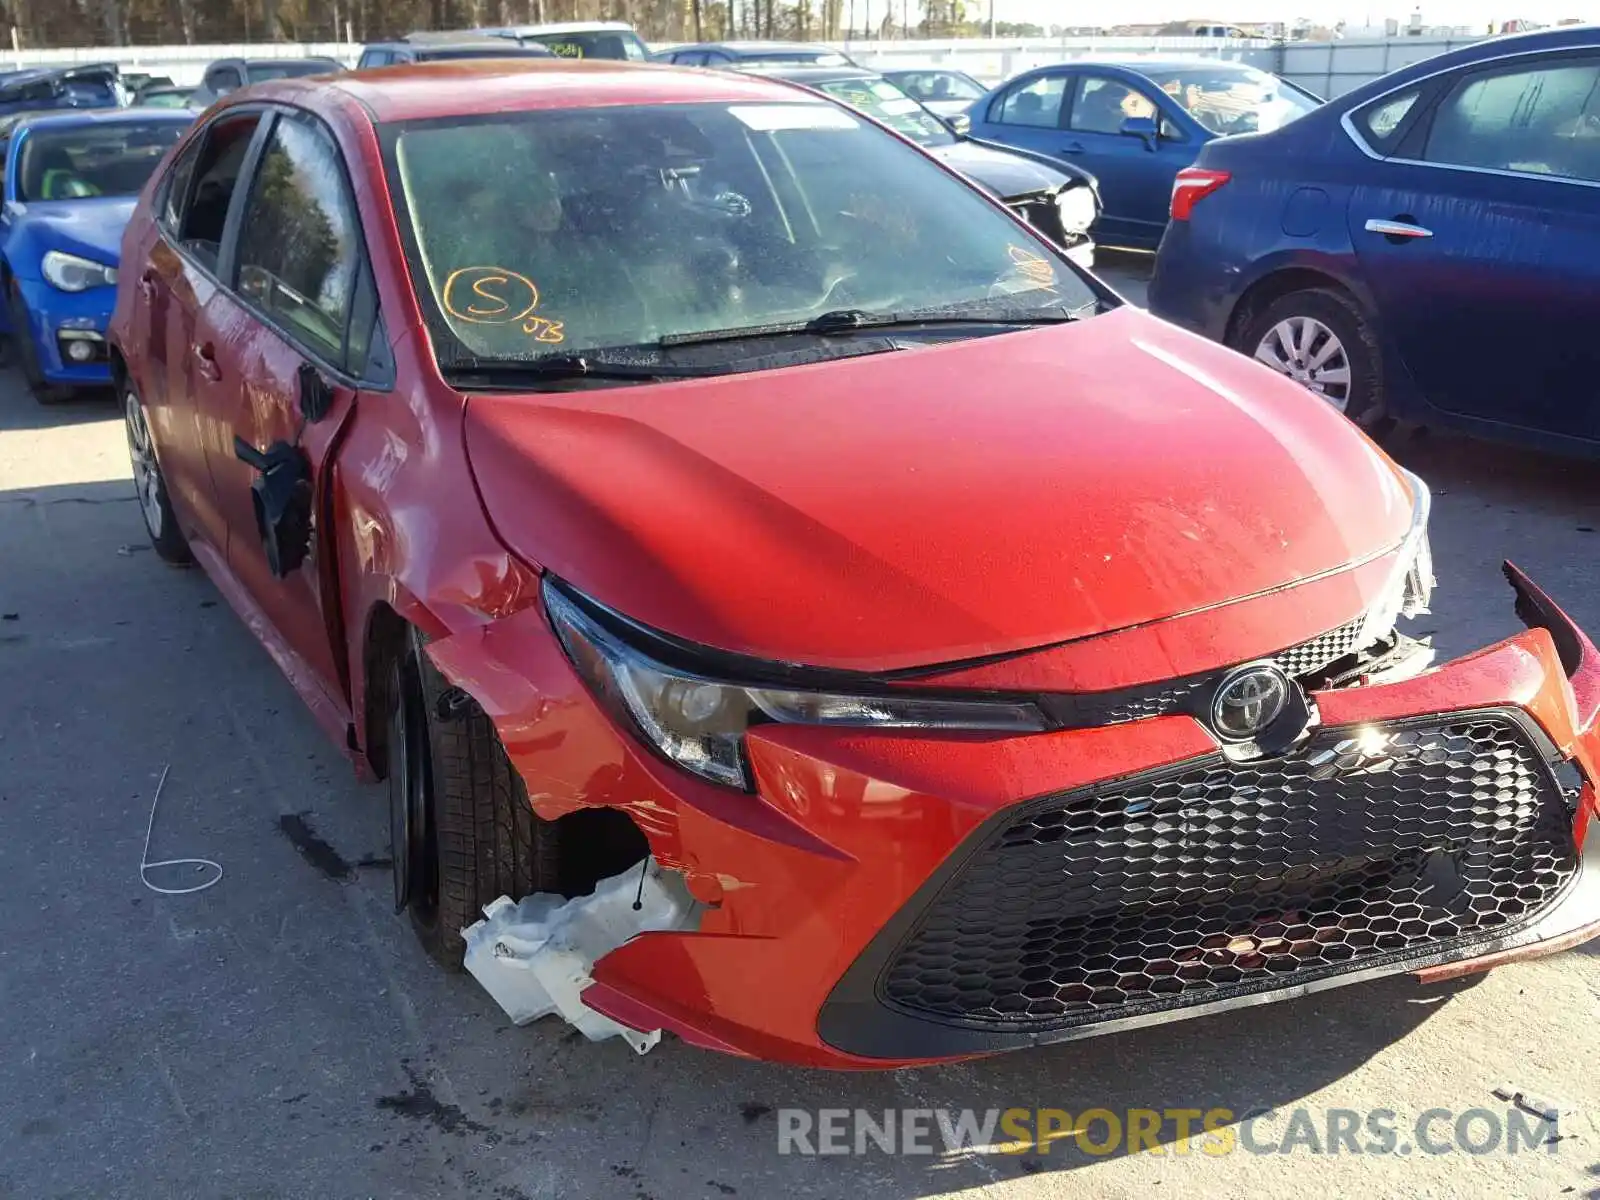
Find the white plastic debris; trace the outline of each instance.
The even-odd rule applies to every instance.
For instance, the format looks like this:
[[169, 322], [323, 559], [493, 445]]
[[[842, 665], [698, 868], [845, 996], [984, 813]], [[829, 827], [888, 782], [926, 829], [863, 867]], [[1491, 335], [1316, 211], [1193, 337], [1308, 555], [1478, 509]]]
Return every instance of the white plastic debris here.
[[537, 893], [515, 903], [505, 895], [483, 908], [486, 917], [461, 932], [467, 944], [464, 965], [518, 1026], [555, 1012], [593, 1042], [620, 1035], [641, 1055], [659, 1043], [661, 1030], [639, 1033], [585, 1006], [580, 996], [591, 983], [594, 962], [641, 932], [697, 928], [700, 911], [677, 873], [666, 871], [651, 858], [600, 882], [592, 894], [567, 900], [555, 894]]

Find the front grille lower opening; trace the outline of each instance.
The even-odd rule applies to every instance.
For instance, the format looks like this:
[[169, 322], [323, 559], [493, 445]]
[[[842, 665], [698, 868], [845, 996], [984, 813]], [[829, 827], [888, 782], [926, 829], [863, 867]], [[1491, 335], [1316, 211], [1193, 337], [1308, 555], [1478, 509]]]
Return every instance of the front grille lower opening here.
[[1388, 726], [1380, 731], [1324, 730], [1282, 759], [1239, 764], [1214, 759], [1029, 806], [996, 830], [933, 899], [879, 976], [880, 1000], [914, 1015], [990, 1025], [1059, 1027], [1191, 1004], [1391, 961], [1423, 957], [1514, 930], [1555, 899], [1577, 869], [1569, 812], [1544, 756], [1514, 715], [1488, 713]]

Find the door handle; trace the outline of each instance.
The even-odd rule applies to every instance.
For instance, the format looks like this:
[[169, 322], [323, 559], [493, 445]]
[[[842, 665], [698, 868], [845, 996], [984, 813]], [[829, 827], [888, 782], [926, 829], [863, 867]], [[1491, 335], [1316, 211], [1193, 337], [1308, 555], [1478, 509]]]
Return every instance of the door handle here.
[[1061, 152], [1067, 154], [1081, 154], [1085, 152], [1084, 146], [1081, 143], [1075, 142], [1065, 144], [1061, 149]]
[[148, 268], [141, 273], [138, 283], [139, 292], [148, 299], [152, 299], [156, 292], [157, 276], [154, 270]]
[[202, 376], [211, 381], [219, 381], [222, 376], [220, 367], [216, 360], [213, 347], [209, 342], [203, 345], [196, 345], [192, 347], [192, 354], [197, 369]]
[[1392, 239], [1424, 239], [1433, 237], [1433, 231], [1402, 218], [1387, 220], [1374, 218], [1366, 221], [1364, 227], [1367, 232], [1377, 233]]

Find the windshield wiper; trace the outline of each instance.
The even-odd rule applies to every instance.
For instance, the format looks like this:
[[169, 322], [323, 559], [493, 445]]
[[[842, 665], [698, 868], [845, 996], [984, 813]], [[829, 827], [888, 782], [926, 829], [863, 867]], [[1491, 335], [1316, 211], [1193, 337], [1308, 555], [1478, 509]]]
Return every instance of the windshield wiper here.
[[875, 313], [859, 309], [832, 310], [807, 320], [666, 335], [655, 344], [666, 347], [799, 334], [822, 336], [846, 335], [857, 332], [944, 325], [967, 325], [1006, 326], [1054, 324], [1076, 321], [1092, 315], [1098, 310], [1098, 301], [1077, 307], [1054, 306], [976, 312], [956, 310], [916, 310], [904, 312]]
[[527, 360], [474, 358], [456, 361], [443, 368], [443, 373], [450, 382], [471, 385], [480, 381], [502, 386], [514, 386], [531, 382], [556, 381], [591, 378], [599, 380], [642, 381], [670, 378], [692, 378], [725, 373], [719, 368], [695, 367], [664, 363], [628, 362], [579, 354], [548, 354]]

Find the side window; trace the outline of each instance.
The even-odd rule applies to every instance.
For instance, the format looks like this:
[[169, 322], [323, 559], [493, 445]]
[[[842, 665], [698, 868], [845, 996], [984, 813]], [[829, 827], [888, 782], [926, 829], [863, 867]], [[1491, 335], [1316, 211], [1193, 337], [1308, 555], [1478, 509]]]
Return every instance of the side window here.
[[1470, 74], [1458, 81], [1438, 107], [1422, 153], [1424, 161], [1600, 182], [1600, 58], [1555, 60], [1544, 65]]
[[180, 245], [211, 269], [216, 270], [228, 214], [250, 144], [260, 120], [260, 114], [252, 112], [223, 118], [213, 123], [204, 133], [203, 144], [193, 166], [193, 184], [187, 206], [182, 212], [177, 234]]
[[206, 139], [202, 136], [193, 139], [180, 155], [162, 183], [159, 210], [159, 223], [169, 236], [177, 237], [188, 198], [189, 186], [193, 178], [195, 165]]
[[223, 96], [243, 86], [243, 80], [239, 71], [232, 67], [218, 67], [207, 73], [205, 82], [208, 89], [217, 96]]
[[991, 110], [990, 120], [999, 124], [1051, 128], [1058, 128], [1064, 93], [1070, 77], [1065, 75], [1051, 75], [1038, 77], [1007, 92]]
[[384, 65], [389, 61], [390, 57], [385, 51], [367, 50], [361, 54], [356, 67], [357, 70], [372, 68]]
[[1422, 88], [1414, 88], [1394, 96], [1380, 98], [1354, 114], [1353, 121], [1362, 138], [1372, 150], [1381, 155], [1393, 153], [1402, 134], [1402, 127], [1414, 109], [1422, 93]]
[[1094, 75], [1082, 75], [1080, 79], [1071, 110], [1069, 128], [1077, 132], [1108, 134], [1120, 134], [1124, 121], [1134, 117], [1156, 118], [1159, 114], [1158, 106], [1139, 89], [1116, 79]]
[[362, 242], [353, 201], [346, 185], [340, 154], [329, 136], [309, 121], [285, 116], [277, 121], [255, 174], [241, 224], [237, 258], [239, 291], [315, 354], [343, 367], [351, 303], [363, 257]]

